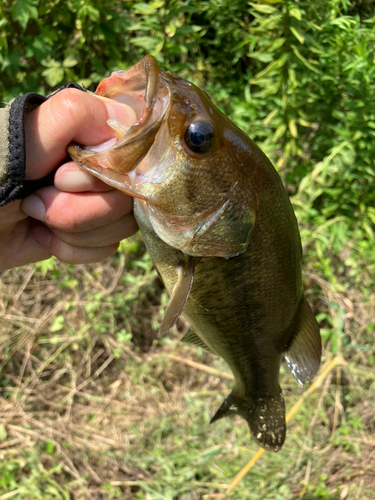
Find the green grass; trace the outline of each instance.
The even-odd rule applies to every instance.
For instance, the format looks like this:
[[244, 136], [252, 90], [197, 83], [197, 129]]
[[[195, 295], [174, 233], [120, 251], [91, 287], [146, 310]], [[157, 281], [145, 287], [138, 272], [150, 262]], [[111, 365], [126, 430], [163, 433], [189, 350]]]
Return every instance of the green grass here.
[[[127, 256], [122, 253], [97, 266], [71, 266], [53, 260], [3, 273], [0, 289], [1, 324], [0, 429], [0, 499], [54, 500], [71, 499], [145, 499], [191, 500], [224, 498], [226, 487], [257, 450], [244, 421], [238, 418], [224, 420], [209, 426], [210, 417], [230, 390], [231, 382], [224, 377], [207, 373], [171, 358], [175, 355], [229, 373], [223, 361], [202, 350], [180, 343], [178, 339], [188, 326], [182, 320], [168, 337], [154, 341], [161, 318], [159, 302], [165, 304], [167, 299], [140, 241], [137, 237], [124, 243]], [[370, 325], [375, 302], [364, 302], [358, 292], [336, 292], [322, 283], [318, 293], [309, 296], [322, 321], [325, 346], [324, 357], [342, 353], [348, 364], [329, 375], [321, 388], [312, 394], [289, 426], [286, 443], [278, 454], [264, 453], [230, 498], [255, 500], [294, 499], [330, 499], [368, 500], [373, 498], [375, 427], [374, 335]], [[289, 410], [303, 392], [287, 370], [283, 367], [281, 381]], [[309, 269], [305, 280], [316, 293], [319, 279]]]

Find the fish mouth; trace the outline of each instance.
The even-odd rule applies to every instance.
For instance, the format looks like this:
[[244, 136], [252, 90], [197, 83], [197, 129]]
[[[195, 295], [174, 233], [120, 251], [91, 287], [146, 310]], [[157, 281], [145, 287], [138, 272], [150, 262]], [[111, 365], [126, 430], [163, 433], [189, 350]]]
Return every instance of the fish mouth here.
[[100, 82], [94, 95], [98, 98], [105, 101], [110, 100], [129, 106], [134, 110], [137, 117], [136, 122], [130, 125], [115, 119], [110, 119], [106, 122], [116, 132], [116, 137], [104, 143], [93, 146], [82, 146], [72, 142], [68, 148], [68, 152], [72, 158], [80, 167], [119, 189], [122, 183], [124, 191], [134, 195], [128, 191], [132, 186], [134, 172], [137, 166], [147, 154], [162, 123], [170, 102], [170, 92], [168, 82], [154, 57], [149, 55], [126, 71], [116, 71], [109, 77]]

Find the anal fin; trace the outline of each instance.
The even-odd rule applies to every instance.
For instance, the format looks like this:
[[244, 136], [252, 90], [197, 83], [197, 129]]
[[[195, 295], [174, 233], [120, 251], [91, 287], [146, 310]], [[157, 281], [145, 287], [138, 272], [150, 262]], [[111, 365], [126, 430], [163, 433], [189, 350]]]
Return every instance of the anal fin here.
[[321, 339], [319, 331], [319, 326], [306, 299], [303, 299], [296, 331], [290, 343], [285, 350], [284, 354], [285, 360], [295, 379], [302, 385], [312, 380], [319, 369], [322, 351]]
[[161, 336], [168, 332], [176, 323], [182, 313], [190, 293], [193, 282], [195, 265], [195, 257], [191, 257], [178, 268], [178, 279], [173, 291], [159, 331], [159, 336]]
[[202, 348], [213, 354], [217, 354], [193, 331], [190, 331], [180, 340], [185, 343], [189, 343]]

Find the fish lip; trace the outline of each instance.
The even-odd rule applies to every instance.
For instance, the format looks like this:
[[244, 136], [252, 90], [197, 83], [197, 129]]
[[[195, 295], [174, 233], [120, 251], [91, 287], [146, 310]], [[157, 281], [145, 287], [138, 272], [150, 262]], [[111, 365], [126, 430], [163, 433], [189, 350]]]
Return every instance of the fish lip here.
[[[161, 74], [166, 72], [161, 70], [155, 58], [148, 54], [146, 57], [133, 66], [129, 70], [121, 71], [123, 70], [113, 72], [111, 76], [101, 81], [94, 95], [101, 100], [112, 100], [129, 105], [135, 109], [138, 120], [130, 126], [123, 136], [119, 138], [115, 144], [108, 148], [102, 148], [103, 151], [117, 150], [130, 142], [141, 139], [155, 127], [159, 127], [162, 120], [169, 105], [170, 97], [169, 81]], [[81, 150], [85, 150], [89, 152], [95, 152], [101, 149], [99, 144], [98, 146], [90, 146], [80, 147]], [[143, 95], [143, 106], [140, 108], [139, 99]], [[163, 103], [155, 109], [158, 101]], [[160, 95], [164, 94], [159, 100]]]
[[173, 82], [159, 66], [155, 58], [151, 56], [147, 56], [136, 64], [126, 71], [116, 71], [109, 77], [101, 81], [94, 96], [109, 103], [115, 101], [132, 107], [138, 119], [132, 124], [126, 123], [116, 119], [109, 118], [106, 123], [116, 131], [116, 137], [104, 143], [88, 146], [82, 146], [76, 143], [71, 143], [67, 149], [68, 153], [78, 166], [108, 184], [131, 196], [145, 199], [144, 195], [139, 191], [139, 185], [146, 182], [146, 175], [148, 162], [147, 158], [154, 148], [159, 132], [167, 122], [172, 102], [171, 96]]
[[157, 78], [161, 71], [157, 62], [153, 56], [148, 55], [127, 70], [120, 70], [112, 72], [111, 76], [101, 81], [98, 86], [94, 94], [96, 97], [114, 100], [123, 103], [130, 104], [133, 96], [138, 94], [144, 92], [145, 109], [151, 108], [156, 91], [156, 84]]
[[147, 55], [144, 59], [145, 70], [146, 86], [145, 98], [146, 110], [149, 110], [152, 106], [157, 87], [157, 79], [160, 74], [160, 69], [158, 64], [155, 58], [151, 55]]

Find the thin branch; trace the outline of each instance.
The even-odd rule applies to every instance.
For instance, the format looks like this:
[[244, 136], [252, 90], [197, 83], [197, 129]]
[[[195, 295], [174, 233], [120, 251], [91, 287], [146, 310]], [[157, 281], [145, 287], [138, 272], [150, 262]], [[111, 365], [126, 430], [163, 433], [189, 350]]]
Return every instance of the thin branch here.
[[188, 359], [184, 359], [173, 355], [168, 355], [169, 358], [175, 361], [186, 364], [187, 365], [205, 372], [230, 380], [234, 380], [234, 379], [233, 375], [225, 372], [220, 371], [205, 365], [192, 361]]

